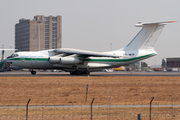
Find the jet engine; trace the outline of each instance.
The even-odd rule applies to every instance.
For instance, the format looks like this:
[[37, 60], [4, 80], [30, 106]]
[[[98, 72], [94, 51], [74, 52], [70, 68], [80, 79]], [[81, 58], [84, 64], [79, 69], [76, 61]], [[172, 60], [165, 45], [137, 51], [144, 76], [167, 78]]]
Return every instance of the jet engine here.
[[49, 62], [53, 64], [59, 64], [60, 62], [60, 57], [49, 57]]
[[73, 64], [82, 64], [83, 62], [83, 60], [78, 58], [72, 57], [64, 57], [60, 58], [60, 64], [72, 65]]
[[78, 64], [82, 64], [83, 62], [83, 60], [75, 57], [49, 57], [49, 62], [53, 64], [62, 64], [69, 65]]

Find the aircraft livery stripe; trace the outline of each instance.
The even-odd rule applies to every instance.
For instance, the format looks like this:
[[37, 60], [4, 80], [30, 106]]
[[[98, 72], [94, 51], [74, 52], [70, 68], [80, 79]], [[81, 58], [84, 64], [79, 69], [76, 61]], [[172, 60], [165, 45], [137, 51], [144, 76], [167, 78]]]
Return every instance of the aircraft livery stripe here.
[[[150, 54], [146, 55], [133, 58], [125, 59], [84, 59], [84, 61], [100, 62], [127, 62], [140, 59], [152, 56], [153, 55], [155, 55], [155, 53]], [[35, 61], [33, 60], [40, 61], [48, 61], [48, 58], [11, 58], [7, 60], [24, 60]]]
[[140, 59], [145, 58], [156, 54], [154, 53], [151, 54], [142, 56], [128, 59], [84, 59], [84, 61], [88, 61], [101, 62], [127, 62]]

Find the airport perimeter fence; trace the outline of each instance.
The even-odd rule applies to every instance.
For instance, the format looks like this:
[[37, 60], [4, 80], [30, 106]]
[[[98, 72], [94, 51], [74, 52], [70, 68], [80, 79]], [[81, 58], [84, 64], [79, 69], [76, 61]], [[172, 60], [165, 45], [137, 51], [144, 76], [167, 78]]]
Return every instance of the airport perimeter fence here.
[[[151, 99], [149, 102], [145, 102], [135, 103], [134, 101], [122, 104], [112, 104], [110, 100], [109, 99], [109, 103], [96, 102], [95, 98], [93, 103], [91, 102], [86, 104], [73, 103], [65, 104], [58, 104], [58, 100], [53, 102], [57, 104], [50, 104], [45, 102], [47, 101], [43, 101], [41, 105], [37, 102], [41, 100], [37, 99], [31, 99], [31, 101], [29, 101], [29, 105], [26, 104], [28, 104], [28, 98], [27, 101], [21, 101], [18, 105], [11, 105], [10, 103], [16, 103], [19, 101], [12, 101], [14, 100], [8, 101], [9, 105], [1, 105], [0, 108], [0, 120], [54, 120], [106, 120], [138, 120], [138, 114], [141, 114], [142, 119], [140, 120], [149, 120], [150, 118], [150, 103]], [[152, 100], [152, 102], [151, 115], [151, 119], [154, 120], [180, 120], [180, 105], [174, 104], [161, 104], [161, 102], [155, 104], [154, 105]], [[92, 103], [92, 109], [91, 107], [91, 103]], [[3, 102], [2, 100], [1, 103]], [[24, 102], [24, 106], [23, 103]], [[28, 110], [27, 107], [28, 106]]]
[[[180, 96], [179, 98], [180, 93], [177, 91], [168, 90], [170, 91], [165, 93], [163, 91], [156, 92], [150, 91], [139, 94], [139, 93], [135, 91], [130, 95], [124, 94], [118, 94], [107, 90], [101, 94], [98, 93], [98, 91], [92, 92], [85, 94], [87, 92], [73, 92], [70, 94], [65, 93], [61, 93], [56, 96], [50, 94], [46, 92], [41, 92], [35, 96], [32, 96], [31, 100], [29, 100], [30, 95], [25, 96], [22, 98], [16, 96], [21, 96], [21, 91], [15, 96], [11, 96], [1, 95], [0, 98], [0, 120], [60, 120], [118, 120], [138, 120], [138, 114], [141, 114], [142, 120], [149, 120], [151, 114], [151, 120], [180, 120]], [[150, 107], [150, 102], [151, 103], [151, 110]], [[90, 107], [92, 103], [92, 108]]]

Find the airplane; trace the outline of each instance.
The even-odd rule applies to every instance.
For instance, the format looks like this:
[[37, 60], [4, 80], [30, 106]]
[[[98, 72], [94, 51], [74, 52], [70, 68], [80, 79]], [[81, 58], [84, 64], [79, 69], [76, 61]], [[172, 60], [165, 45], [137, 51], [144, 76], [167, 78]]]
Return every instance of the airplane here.
[[139, 32], [132, 40], [128, 45], [120, 49], [114, 51], [104, 52], [98, 52], [83, 50], [67, 48], [52, 49], [34, 52], [17, 52], [6, 58], [6, 62], [11, 65], [12, 70], [13, 69], [21, 69], [23, 68], [28, 69], [32, 69], [31, 72], [32, 75], [36, 75], [36, 71], [33, 69], [60, 69], [66, 72], [70, 72], [71, 75], [88, 75], [91, 73], [89, 72], [99, 71], [105, 69], [123, 66], [131, 64], [151, 57], [157, 55], [156, 51], [154, 49], [154, 45], [163, 29], [166, 24], [175, 22], [177, 21], [165, 21], [163, 22], [139, 22], [134, 26], [137, 27], [142, 27], [142, 28]]

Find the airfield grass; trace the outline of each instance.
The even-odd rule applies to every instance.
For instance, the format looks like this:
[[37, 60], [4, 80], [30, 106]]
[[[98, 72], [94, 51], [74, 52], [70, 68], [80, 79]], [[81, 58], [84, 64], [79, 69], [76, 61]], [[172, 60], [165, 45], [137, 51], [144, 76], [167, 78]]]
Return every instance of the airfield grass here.
[[[146, 76], [140, 76], [136, 77], [132, 76], [123, 76], [101, 77], [90, 77], [82, 76], [80, 77], [0, 77], [0, 105], [26, 105], [30, 97], [31, 99], [29, 105], [61, 105], [59, 104], [67, 105], [71, 104], [82, 105], [89, 105], [94, 97], [94, 104], [106, 104], [104, 105], [111, 104], [116, 105], [120, 104], [124, 105], [125, 104], [148, 104], [154, 96], [153, 104], [180, 104], [180, 77]], [[86, 86], [88, 83], [88, 87], [87, 102], [86, 99]]]
[[[91, 117], [90, 109], [84, 108], [40, 108], [36, 108], [38, 109], [32, 108], [34, 109], [29, 109], [28, 114], [28, 118], [31, 119], [36, 119], [36, 120], [44, 118], [46, 120], [53, 119], [58, 120], [62, 119], [69, 120], [74, 120], [72, 119], [78, 120], [82, 119], [85, 120], [89, 120]], [[137, 114], [141, 113], [142, 115], [142, 119], [148, 120], [149, 118], [149, 108], [135, 108], [131, 107], [133, 108], [110, 108], [112, 109], [106, 108], [93, 108], [93, 117], [92, 115], [93, 120], [115, 119], [122, 119], [124, 120], [135, 119], [137, 118]], [[172, 117], [172, 109], [173, 108], [169, 107], [165, 109], [163, 108], [153, 108], [152, 111], [152, 119], [155, 120], [163, 119], [170, 120], [173, 118], [179, 119], [180, 117], [179, 113], [180, 109], [180, 108], [174, 108], [173, 112], [174, 112]], [[18, 109], [0, 109], [0, 118], [4, 120], [25, 118], [26, 114], [25, 116], [26, 110], [21, 108], [20, 108]]]
[[[29, 108], [29, 119], [40, 119], [44, 118], [49, 119], [72, 119], [84, 119], [82, 120], [90, 119], [91, 115], [91, 109], [82, 107], [78, 108], [74, 108], [73, 106], [77, 105], [81, 106], [86, 105], [90, 105], [94, 97], [95, 99], [93, 105], [108, 105], [149, 105], [150, 102], [153, 96], [154, 98], [152, 105], [170, 104], [180, 104], [180, 77], [154, 76], [119, 76], [99, 77], [89, 76], [91, 77], [83, 76], [79, 77], [75, 76], [71, 77], [64, 77], [58, 76], [60, 77], [0, 77], [0, 106], [6, 106], [6, 108], [0, 108], [0, 119], [6, 120], [7, 119], [24, 119], [26, 116], [26, 109], [19, 106], [26, 105], [30, 97], [31, 99], [29, 105], [42, 106], [42, 108]], [[103, 108], [101, 107], [95, 108], [94, 106], [93, 111], [93, 119], [101, 120], [108, 119], [132, 119], [137, 118], [137, 114], [141, 113], [144, 120], [145, 119], [149, 119], [149, 108], [145, 107], [130, 107], [126, 108], [112, 107], [114, 108], [108, 107]], [[179, 115], [180, 107], [152, 107], [152, 119], [170, 119], [175, 118], [180, 119], [180, 113]], [[55, 105], [67, 105], [71, 108], [56, 108]], [[88, 84], [88, 88], [87, 101], [86, 100], [86, 85]], [[55, 107], [50, 108], [46, 107], [47, 105], [51, 105]], [[16, 106], [15, 108], [7, 107], [11, 105]]]

